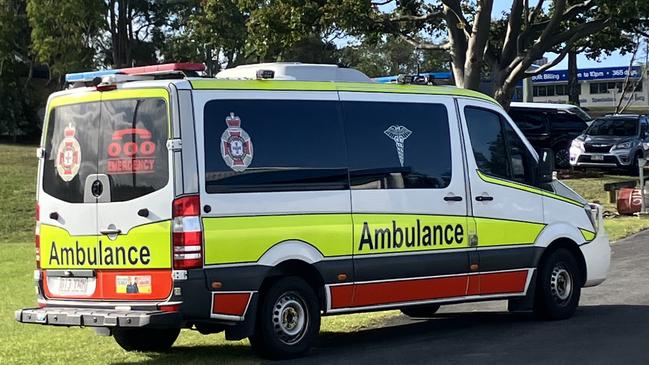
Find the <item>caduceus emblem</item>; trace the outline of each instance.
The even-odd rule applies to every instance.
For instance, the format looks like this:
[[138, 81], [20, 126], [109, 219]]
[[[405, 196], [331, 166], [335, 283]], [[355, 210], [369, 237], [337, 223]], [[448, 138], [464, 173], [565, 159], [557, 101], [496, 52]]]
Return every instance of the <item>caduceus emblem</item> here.
[[404, 141], [413, 133], [404, 126], [397, 125], [393, 125], [383, 132], [395, 142], [396, 147], [399, 160], [402, 168], [404, 165]]

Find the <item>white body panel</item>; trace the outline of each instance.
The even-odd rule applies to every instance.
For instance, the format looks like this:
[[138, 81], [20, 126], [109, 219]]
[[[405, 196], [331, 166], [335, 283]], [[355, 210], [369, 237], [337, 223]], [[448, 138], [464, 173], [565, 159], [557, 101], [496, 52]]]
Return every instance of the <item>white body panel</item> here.
[[[471, 201], [473, 209], [473, 216], [477, 217], [492, 218], [526, 222], [544, 223], [544, 209], [542, 196], [513, 188], [484, 181], [477, 173], [478, 169], [471, 147], [471, 143], [464, 111], [465, 107], [476, 107], [494, 112], [505, 119], [526, 144], [530, 151], [534, 151], [522, 134], [501, 108], [491, 103], [464, 99], [459, 99], [458, 104], [463, 130], [463, 135], [466, 145], [467, 168], [471, 189]], [[479, 196], [490, 197], [494, 200], [486, 201], [476, 201]]]

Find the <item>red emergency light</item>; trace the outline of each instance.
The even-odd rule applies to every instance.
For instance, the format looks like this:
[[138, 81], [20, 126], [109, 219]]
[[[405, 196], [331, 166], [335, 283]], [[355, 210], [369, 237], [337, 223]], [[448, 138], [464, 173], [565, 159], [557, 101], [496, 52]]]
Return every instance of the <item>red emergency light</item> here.
[[198, 76], [198, 72], [206, 71], [205, 65], [198, 63], [170, 63], [166, 64], [154, 65], [126, 68], [76, 73], [66, 74], [66, 82], [70, 83], [79, 82], [92, 82], [95, 78], [113, 75], [159, 75], [181, 73], [187, 76]]
[[200, 72], [205, 71], [206, 68], [204, 64], [196, 63], [168, 63], [170, 64], [165, 64], [145, 66], [135, 67], [129, 68], [119, 69], [119, 72], [124, 74], [131, 75], [141, 75], [152, 74], [167, 73], [177, 71], [182, 72], [187, 71], [196, 72]]

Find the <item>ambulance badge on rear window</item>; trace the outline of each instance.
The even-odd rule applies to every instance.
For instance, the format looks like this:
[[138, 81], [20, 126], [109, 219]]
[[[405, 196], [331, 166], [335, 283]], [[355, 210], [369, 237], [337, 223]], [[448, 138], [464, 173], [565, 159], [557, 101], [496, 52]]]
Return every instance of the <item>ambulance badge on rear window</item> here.
[[393, 125], [383, 132], [396, 143], [397, 154], [402, 168], [404, 165], [404, 160], [405, 156], [404, 151], [404, 143], [407, 138], [413, 133], [404, 126]]
[[241, 127], [241, 119], [233, 113], [230, 113], [230, 116], [226, 117], [225, 121], [228, 127], [223, 133], [221, 137], [221, 154], [226, 164], [234, 171], [239, 172], [246, 170], [251, 163], [253, 158], [253, 146], [250, 137]]
[[76, 129], [71, 123], [64, 130], [64, 138], [59, 145], [56, 156], [55, 163], [58, 174], [61, 179], [67, 182], [71, 181], [77, 174], [79, 170], [81, 158], [81, 151], [79, 143], [75, 137]]

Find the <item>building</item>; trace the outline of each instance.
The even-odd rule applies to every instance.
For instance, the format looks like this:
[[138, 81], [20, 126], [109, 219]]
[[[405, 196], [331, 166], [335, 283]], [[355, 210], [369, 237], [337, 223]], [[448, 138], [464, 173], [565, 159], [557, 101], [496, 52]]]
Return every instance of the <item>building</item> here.
[[[587, 68], [578, 70], [577, 76], [579, 85], [581, 107], [600, 109], [614, 109], [624, 96], [624, 104], [630, 99], [629, 109], [649, 109], [649, 80], [642, 78], [643, 71], [641, 66], [633, 66], [630, 71], [629, 81], [626, 92], [623, 92], [624, 83], [629, 70], [629, 66], [621, 66], [617, 67]], [[568, 103], [568, 75], [567, 70], [550, 70], [536, 76], [532, 77], [534, 102], [563, 103]]]

